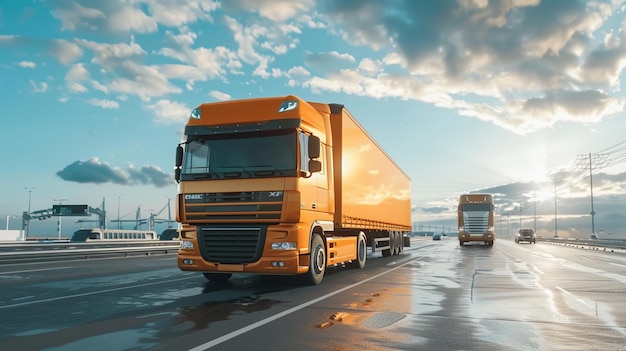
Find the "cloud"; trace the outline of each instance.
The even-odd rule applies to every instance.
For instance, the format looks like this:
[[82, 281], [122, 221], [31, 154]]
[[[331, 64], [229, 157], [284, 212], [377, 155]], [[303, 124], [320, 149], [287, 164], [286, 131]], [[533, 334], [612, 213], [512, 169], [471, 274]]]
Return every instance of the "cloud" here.
[[124, 43], [114, 44], [105, 44], [84, 40], [76, 41], [82, 46], [93, 51], [94, 56], [92, 62], [101, 66], [104, 72], [111, 72], [107, 77], [108, 82], [102, 84], [111, 92], [138, 96], [144, 101], [148, 101], [152, 98], [172, 93], [176, 94], [183, 91], [171, 82], [160, 70], [158, 66], [150, 65], [144, 65], [140, 62], [146, 54], [139, 44], [132, 42], [128, 44]]
[[46, 45], [49, 45], [48, 52], [53, 56], [61, 63], [65, 65], [68, 65], [82, 57], [83, 53], [82, 49], [76, 44], [62, 39], [57, 39]]
[[424, 213], [428, 213], [437, 214], [444, 213], [450, 211], [450, 209], [451, 208], [438, 206], [439, 207], [429, 207], [421, 208], [420, 211]]
[[86, 161], [76, 161], [56, 173], [61, 178], [67, 181], [81, 183], [95, 183], [97, 184], [110, 183], [122, 185], [153, 185], [157, 187], [163, 187], [174, 184], [172, 175], [165, 173], [157, 166], [145, 166], [139, 169], [130, 164], [126, 169], [114, 167], [105, 162], [101, 162], [96, 156]]
[[0, 35], [0, 45], [16, 49], [33, 48], [50, 55], [63, 65], [68, 65], [81, 57], [83, 53], [79, 46], [73, 43], [63, 39], [49, 39], [33, 38], [25, 36], [15, 35]]
[[116, 109], [120, 108], [118, 102], [110, 100], [97, 99], [93, 98], [88, 100], [89, 104], [90, 104], [94, 106], [100, 107], [104, 109]]
[[78, 63], [72, 65], [66, 74], [65, 79], [68, 90], [73, 93], [84, 93], [89, 90], [83, 85], [84, 82], [89, 80], [89, 72], [82, 63]]
[[104, 31], [114, 33], [126, 32], [145, 33], [153, 33], [157, 31], [159, 24], [175, 27], [193, 23], [199, 20], [211, 20], [210, 13], [218, 8], [218, 4], [212, 1], [196, 0], [189, 0], [184, 2], [176, 1], [138, 1], [133, 3], [117, 0], [111, 0], [104, 2], [95, 2], [87, 0], [77, 1], [58, 1], [56, 7], [51, 12], [62, 24], [62, 29], [69, 31]]
[[36, 66], [36, 64], [34, 62], [30, 61], [20, 61], [19, 64], [20, 67], [29, 68], [35, 68]]
[[214, 98], [219, 101], [224, 101], [229, 100], [232, 98], [229, 94], [222, 92], [214, 90], [213, 90], [209, 92], [209, 96], [210, 96]]
[[352, 55], [343, 53], [343, 54], [336, 51], [331, 52], [326, 52], [314, 53], [308, 52], [305, 57], [305, 63], [310, 66], [325, 72], [344, 68], [348, 68], [352, 66], [356, 60]]
[[222, 8], [226, 11], [238, 13], [239, 12], [252, 12], [257, 13], [262, 17], [277, 22], [285, 21], [290, 19], [301, 13], [305, 13], [311, 10], [315, 4], [315, 0], [266, 0], [262, 1], [252, 0], [231, 0], [222, 2]]
[[155, 103], [147, 106], [147, 107], [153, 111], [157, 117], [157, 122], [163, 123], [165, 124], [182, 123], [186, 122], [192, 109], [185, 105], [174, 101], [166, 100], [160, 100]]
[[[59, 0], [50, 3], [51, 13], [61, 22], [61, 29], [83, 39], [99, 31], [125, 35], [129, 43], [101, 43], [86, 39], [67, 40], [57, 39], [48, 40], [8, 35], [0, 35], [0, 45], [15, 48], [28, 47], [39, 48], [73, 70], [78, 59], [91, 76], [88, 80], [66, 78], [67, 88], [72, 93], [86, 93], [89, 86], [108, 94], [139, 97], [147, 105], [154, 99], [198, 89], [198, 82], [231, 84], [234, 77], [286, 80], [285, 86], [305, 88], [315, 93], [336, 92], [380, 99], [393, 98], [419, 101], [457, 112], [461, 116], [478, 119], [520, 134], [528, 133], [566, 123], [591, 125], [620, 114], [626, 109], [626, 100], [621, 92], [620, 84], [626, 67], [626, 27], [618, 22], [623, 15], [623, 1], [560, 1], [520, 0], [503, 2], [491, 1], [419, 1], [407, 0], [385, 1], [301, 0], [159, 1], [145, 0], [131, 1], [113, 0], [104, 2]], [[342, 49], [331, 51], [292, 53], [305, 44], [311, 51], [310, 37], [323, 31], [332, 42], [337, 37], [346, 42]], [[307, 69], [297, 66], [305, 76], [280, 65], [294, 55], [302, 55]], [[146, 33], [165, 33], [156, 51], [147, 51]], [[216, 41], [208, 32], [218, 25], [232, 34]]]
[[[392, 2], [328, 0], [321, 9], [328, 19], [332, 29], [352, 45], [368, 47], [385, 55], [381, 72], [374, 81], [368, 76], [370, 65], [346, 69], [339, 68], [325, 76], [314, 76], [302, 85], [316, 91], [335, 91], [378, 98], [399, 97], [427, 102], [437, 106], [455, 110], [461, 115], [480, 119], [521, 134], [527, 133], [563, 122], [596, 123], [624, 111], [626, 101], [616, 88], [626, 65], [626, 35], [610, 27], [609, 20], [621, 13], [620, 4], [604, 2], [601, 6], [590, 2], [566, 1], [559, 2], [541, 1], [479, 2], [475, 1], [453, 2], [437, 2], [402, 0]], [[481, 100], [491, 101], [489, 105], [476, 102]]]
[[48, 91], [49, 87], [47, 83], [45, 82], [38, 83], [32, 80], [30, 80], [30, 84], [33, 92], [36, 93], [42, 93]]

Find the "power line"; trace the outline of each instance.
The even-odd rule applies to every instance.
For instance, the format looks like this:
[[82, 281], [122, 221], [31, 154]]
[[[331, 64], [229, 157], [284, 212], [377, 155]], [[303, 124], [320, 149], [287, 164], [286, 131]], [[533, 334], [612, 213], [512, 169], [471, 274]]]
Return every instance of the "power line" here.
[[577, 157], [567, 170], [560, 171], [556, 173], [555, 180], [558, 193], [571, 188], [585, 180], [594, 173], [602, 169], [626, 162], [626, 141], [621, 142], [598, 152], [582, 155], [578, 155]]

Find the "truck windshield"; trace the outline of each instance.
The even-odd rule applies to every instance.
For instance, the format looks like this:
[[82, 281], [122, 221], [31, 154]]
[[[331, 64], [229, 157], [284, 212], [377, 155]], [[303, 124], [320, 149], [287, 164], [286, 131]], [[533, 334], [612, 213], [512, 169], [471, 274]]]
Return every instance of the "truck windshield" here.
[[482, 211], [487, 212], [491, 210], [491, 204], [463, 204], [462, 206], [462, 210], [466, 212], [471, 211]]
[[202, 137], [193, 140], [187, 143], [181, 176], [181, 180], [207, 179], [250, 178], [286, 176], [296, 176], [296, 158], [297, 144], [296, 132], [294, 130], [262, 135], [249, 133], [238, 135], [226, 135]]

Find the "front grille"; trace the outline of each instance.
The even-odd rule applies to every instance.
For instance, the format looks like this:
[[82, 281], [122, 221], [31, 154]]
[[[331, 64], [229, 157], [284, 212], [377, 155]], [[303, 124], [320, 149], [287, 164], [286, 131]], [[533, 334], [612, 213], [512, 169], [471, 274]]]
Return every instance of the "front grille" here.
[[204, 259], [209, 262], [234, 264], [255, 262], [259, 259], [262, 253], [265, 242], [265, 238], [267, 230], [267, 226], [250, 226], [204, 227], [197, 227], [199, 249]]
[[282, 207], [283, 192], [275, 191], [265, 191], [261, 192], [228, 192], [193, 194], [185, 194], [185, 205], [186, 219], [188, 223], [231, 222], [239, 222], [243, 221], [252, 222], [256, 222], [277, 223], [280, 219]]
[[487, 232], [488, 228], [488, 213], [477, 215], [466, 213], [464, 213], [464, 227], [466, 232], [470, 234], [478, 234], [482, 235], [483, 233]]

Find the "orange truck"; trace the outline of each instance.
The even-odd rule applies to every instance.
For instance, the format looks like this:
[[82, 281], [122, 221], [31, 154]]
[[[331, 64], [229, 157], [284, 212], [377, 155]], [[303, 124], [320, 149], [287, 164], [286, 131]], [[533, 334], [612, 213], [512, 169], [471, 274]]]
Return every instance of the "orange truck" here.
[[176, 202], [176, 220], [181, 223], [178, 266], [181, 270], [202, 272], [207, 279], [221, 281], [229, 279], [233, 273], [246, 273], [276, 275], [300, 275], [309, 285], [322, 282], [327, 267], [341, 264], [361, 268], [365, 265], [368, 248], [385, 256], [399, 255], [408, 244], [408, 234], [411, 230], [410, 179], [377, 144], [342, 105], [308, 102], [294, 96], [287, 96], [204, 103], [193, 110], [185, 127], [184, 141], [177, 147], [175, 177], [179, 184]]
[[495, 238], [495, 209], [492, 194], [464, 194], [460, 196], [458, 208], [458, 235], [459, 243], [461, 247], [467, 242], [477, 241], [482, 242], [489, 246], [493, 245]]

